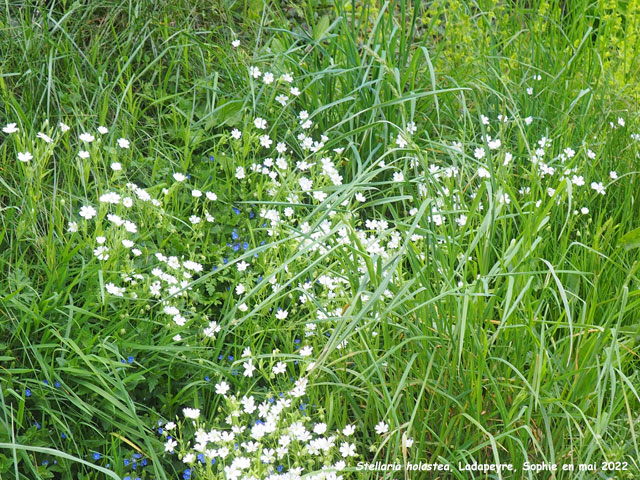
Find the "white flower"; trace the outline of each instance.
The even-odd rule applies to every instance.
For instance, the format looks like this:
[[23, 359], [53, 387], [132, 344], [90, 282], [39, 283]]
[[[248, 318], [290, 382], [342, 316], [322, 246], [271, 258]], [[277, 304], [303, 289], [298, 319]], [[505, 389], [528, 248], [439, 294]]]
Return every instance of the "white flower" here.
[[108, 133], [108, 129], [107, 128], [103, 126], [99, 126], [97, 129], [98, 132], [103, 135]]
[[118, 144], [120, 148], [126, 149], [130, 148], [130, 141], [124, 138], [119, 138], [117, 141]]
[[77, 222], [69, 222], [68, 226], [67, 231], [71, 233], [74, 233], [78, 231], [78, 226]]
[[243, 260], [237, 264], [237, 267], [238, 271], [242, 272], [246, 270], [250, 264]]
[[286, 364], [283, 362], [279, 362], [274, 366], [272, 368], [272, 372], [277, 375], [278, 374], [284, 374], [286, 371]]
[[53, 139], [47, 135], [42, 132], [38, 132], [37, 137], [43, 140], [47, 143], [49, 144], [52, 143]]
[[235, 177], [239, 180], [244, 179], [246, 175], [245, 173], [245, 169], [242, 167], [237, 167], [236, 170]]
[[173, 439], [169, 439], [165, 444], [165, 452], [173, 453], [174, 449], [177, 445], [177, 442]]
[[489, 120], [486, 116], [481, 114], [481, 121], [484, 125], [488, 125], [489, 124]]
[[341, 454], [344, 458], [356, 456], [356, 449], [355, 444], [350, 444], [347, 442], [343, 442], [340, 447], [340, 450], [339, 448]]
[[490, 173], [487, 169], [483, 167], [479, 167], [477, 171], [477, 173], [478, 177], [483, 178], [490, 178]]
[[506, 151], [504, 160], [503, 165], [506, 166], [511, 162], [513, 157], [511, 153]]
[[267, 148], [269, 148], [273, 142], [270, 138], [269, 135], [263, 135], [259, 137], [260, 144], [264, 147]]
[[83, 133], [79, 135], [79, 139], [85, 142], [90, 143], [94, 141], [95, 139], [95, 137], [89, 133]]
[[301, 177], [299, 180], [299, 184], [302, 190], [306, 192], [310, 191], [312, 188], [312, 184], [313, 184], [312, 180], [309, 179], [305, 177]]
[[409, 122], [406, 127], [406, 131], [411, 135], [412, 135], [417, 131], [417, 127], [415, 123], [416, 122]]
[[59, 122], [59, 127], [63, 133], [69, 130], [71, 128], [68, 125], [62, 122]]
[[398, 171], [400, 172], [394, 172], [393, 177], [393, 181], [396, 182], [404, 182], [405, 179], [402, 171]]
[[288, 315], [288, 312], [285, 310], [279, 309], [275, 316], [276, 316], [277, 319], [282, 320], [286, 319]]
[[582, 207], [581, 210], [580, 210], [582, 214], [586, 214], [585, 215], [589, 213], [589, 209], [586, 207]]
[[388, 432], [389, 431], [389, 427], [384, 421], [381, 421], [375, 426], [375, 430], [378, 435], [381, 435]]
[[350, 424], [344, 427], [342, 431], [343, 435], [348, 436], [350, 436], [354, 434], [355, 430], [355, 426]]
[[281, 79], [282, 80], [288, 83], [292, 83], [293, 81], [293, 76], [289, 73], [285, 73], [280, 77]]
[[483, 159], [485, 157], [486, 153], [484, 148], [483, 147], [479, 147], [474, 149], [474, 157], [479, 160]]
[[215, 391], [216, 393], [224, 396], [229, 391], [230, 387], [225, 381], [223, 381], [215, 385]]
[[133, 201], [130, 197], [126, 197], [122, 199], [122, 203], [125, 207], [129, 208], [132, 207], [133, 203]]
[[617, 172], [613, 171], [610, 171], [609, 174], [610, 178], [614, 180], [616, 180], [618, 177]]
[[266, 120], [265, 120], [260, 117], [256, 117], [258, 118], [254, 119], [254, 124], [256, 128], [261, 129], [263, 130], [267, 128], [267, 124]]
[[238, 48], [236, 47], [240, 46], [240, 41], [238, 39], [231, 41], [231, 44], [233, 48]]
[[242, 134], [242, 132], [236, 128], [234, 128], [231, 133], [231, 136], [236, 140], [241, 138]]
[[186, 176], [184, 174], [180, 173], [174, 173], [173, 176], [174, 180], [175, 180], [178, 182], [183, 182], [185, 179], [186, 181]]
[[97, 213], [95, 209], [91, 206], [82, 206], [79, 212], [79, 215], [87, 220], [88, 220], [94, 217]]
[[399, 133], [396, 138], [395, 142], [398, 147], [399, 148], [403, 148], [407, 146], [409, 144], [408, 143], [404, 137]]
[[121, 287], [118, 287], [114, 284], [110, 282], [105, 285], [105, 290], [112, 295], [119, 297], [123, 297], [124, 296], [125, 288]]
[[266, 84], [271, 84], [274, 80], [274, 75], [270, 72], [265, 72], [263, 76], [263, 82]]
[[193, 225], [197, 224], [201, 222], [201, 218], [195, 215], [191, 215], [189, 218], [189, 220]]
[[259, 68], [254, 66], [251, 66], [249, 69], [249, 73], [252, 77], [256, 79], [260, 77], [262, 74]]
[[23, 152], [19, 152], [17, 158], [18, 156], [18, 160], [22, 162], [28, 162], [33, 159], [33, 157], [31, 153], [27, 151]]
[[217, 196], [215, 193], [208, 191], [207, 191], [205, 195], [207, 199], [211, 201], [215, 201], [217, 200]]
[[15, 133], [19, 131], [19, 130], [16, 123], [9, 123], [2, 129], [4, 133], [9, 134]]
[[109, 257], [109, 253], [108, 255], [109, 248], [105, 246], [100, 246], [93, 250], [94, 257], [95, 255], [99, 260], [106, 261]]
[[88, 151], [86, 151], [82, 150], [78, 152], [78, 157], [84, 159], [90, 158], [89, 157], [90, 155]]
[[280, 94], [274, 99], [283, 106], [285, 106], [288, 100], [288, 97], [285, 95]]
[[256, 369], [256, 368], [253, 364], [252, 359], [249, 359], [248, 361], [243, 364], [244, 370], [244, 376], [248, 377], [252, 377], [253, 373]]
[[121, 243], [126, 248], [131, 248], [134, 246], [134, 242], [128, 239], [123, 239]]
[[588, 148], [587, 153], [588, 158], [593, 159], [597, 158], [596, 157], [596, 153], [589, 149]]
[[301, 92], [297, 87], [293, 87], [290, 89], [290, 93], [295, 96], [299, 96]]
[[184, 409], [183, 407], [183, 413], [186, 419], [187, 418], [194, 419], [198, 419], [200, 415], [200, 410], [198, 409], [185, 407]]
[[532, 87], [528, 87], [526, 90], [527, 94], [529, 95], [533, 95], [533, 89]]
[[117, 162], [113, 162], [111, 165], [111, 169], [115, 171], [119, 171], [122, 170], [122, 166], [121, 163]]
[[104, 244], [106, 240], [107, 239], [103, 236], [99, 236], [95, 239], [98, 244]]
[[590, 186], [594, 190], [598, 193], [602, 195], [605, 195], [606, 192], [602, 182], [592, 182]]
[[533, 121], [533, 117], [531, 116], [529, 116], [524, 119], [526, 125], [529, 126]]
[[305, 357], [310, 356], [312, 353], [313, 347], [307, 345], [303, 347], [302, 347], [299, 352], [300, 356]]
[[618, 125], [619, 125], [623, 127], [625, 126], [625, 121], [622, 117], [618, 117], [617, 121]]

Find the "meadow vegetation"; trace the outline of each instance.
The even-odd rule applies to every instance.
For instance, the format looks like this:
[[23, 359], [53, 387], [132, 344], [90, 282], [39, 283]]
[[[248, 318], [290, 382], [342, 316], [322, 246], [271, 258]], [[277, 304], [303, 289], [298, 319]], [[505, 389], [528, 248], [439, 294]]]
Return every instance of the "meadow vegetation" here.
[[[21, 2], [6, 0], [0, 14], [0, 479], [145, 479], [532, 478], [640, 478], [640, 367], [639, 190], [640, 0], [303, 1], [101, 1]], [[440, 463], [451, 469], [439, 475], [357, 471], [358, 463]], [[522, 472], [524, 463], [595, 464], [597, 472]], [[459, 464], [512, 463], [518, 473], [460, 471]], [[604, 471], [602, 462], [617, 462], [626, 469]]]

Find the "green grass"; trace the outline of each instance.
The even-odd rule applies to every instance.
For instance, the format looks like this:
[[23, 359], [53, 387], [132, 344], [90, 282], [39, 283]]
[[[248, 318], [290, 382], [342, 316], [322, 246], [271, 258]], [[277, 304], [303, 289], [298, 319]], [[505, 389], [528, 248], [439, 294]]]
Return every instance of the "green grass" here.
[[[18, 133], [0, 135], [0, 478], [181, 478], [186, 464], [164, 451], [165, 436], [157, 433], [158, 422], [176, 421], [185, 406], [199, 408], [207, 428], [223, 426], [227, 406], [213, 386], [224, 379], [240, 395], [251, 390], [260, 398], [292, 388], [288, 376], [302, 377], [313, 360], [305, 402], [310, 416], [335, 430], [354, 423], [358, 461], [447, 463], [453, 471], [432, 478], [637, 478], [640, 474], [640, 390], [638, 241], [637, 168], [640, 155], [638, 97], [640, 3], [634, 0], [517, 1], [349, 2], [182, 2], [145, 2], [5, 2], [0, 10], [0, 124], [17, 123]], [[202, 264], [204, 270], [170, 293], [148, 297], [158, 251]], [[274, 187], [267, 175], [251, 172], [251, 164], [278, 155], [260, 146], [258, 137], [266, 132], [275, 142], [286, 141], [288, 170]], [[301, 93], [284, 108], [275, 97], [289, 86], [250, 79], [249, 66], [278, 74], [290, 72]], [[314, 141], [327, 134], [324, 150], [315, 154], [298, 143], [300, 110], [308, 110]], [[512, 463], [517, 473], [458, 472], [458, 463]], [[531, 160], [542, 136], [553, 139], [543, 158], [556, 172], [545, 177]], [[575, 472], [523, 472], [523, 463], [575, 464]], [[423, 478], [409, 472], [356, 472], [351, 469], [344, 478]], [[98, 196], [111, 191], [134, 198], [134, 207], [99, 205]], [[107, 211], [136, 222], [138, 233], [130, 235], [109, 224]], [[330, 156], [343, 182], [338, 186], [321, 174], [320, 158]], [[188, 323], [178, 327], [163, 311], [162, 300], [178, 306]], [[242, 351], [249, 346], [258, 370], [253, 378], [243, 376]], [[319, 200], [302, 194], [299, 180], [304, 176], [327, 195]], [[137, 299], [120, 300], [105, 289], [110, 282], [139, 294]], [[110, 257], [102, 263], [93, 253], [98, 235], [106, 236]], [[135, 182], [160, 203], [139, 201], [126, 182]], [[272, 227], [260, 214], [261, 209], [277, 209], [282, 222]], [[401, 148], [396, 137], [412, 121], [419, 127]], [[81, 205], [96, 206], [97, 217], [86, 222], [77, 215]], [[218, 194], [215, 203], [190, 195], [192, 187]], [[120, 241], [131, 237], [143, 253], [134, 259]], [[601, 472], [601, 462], [624, 462], [625, 471]], [[210, 320], [221, 327], [213, 339], [201, 335]], [[76, 137], [87, 130], [101, 140], [85, 145]], [[287, 376], [274, 375], [271, 369], [279, 361], [287, 362]], [[293, 168], [302, 160], [319, 164], [304, 173]], [[597, 464], [598, 472], [577, 472], [579, 464]], [[384, 419], [390, 432], [378, 436], [374, 427]], [[137, 453], [145, 468], [123, 464]], [[268, 120], [265, 132], [254, 127], [255, 116]], [[34, 154], [30, 163], [15, 160], [24, 150]], [[54, 137], [51, 145], [35, 138], [39, 131]], [[312, 345], [312, 357], [301, 357], [298, 347]], [[591, 181], [604, 183], [604, 197], [590, 187]], [[369, 243], [373, 234], [381, 238], [382, 253]], [[367, 220], [387, 221], [376, 234]], [[194, 429], [186, 422], [179, 426], [186, 440]], [[568, 146], [576, 152], [572, 158], [556, 159]], [[175, 172], [191, 175], [183, 184], [173, 180]], [[131, 140], [130, 149], [117, 147], [120, 136]], [[391, 231], [398, 233], [395, 249], [387, 245]], [[121, 277], [141, 273], [137, 286]], [[584, 176], [584, 187], [570, 182], [572, 175]], [[246, 180], [234, 178], [239, 166], [246, 168]], [[69, 221], [78, 221], [78, 232], [67, 232]], [[233, 127], [244, 132], [239, 140], [230, 137]], [[289, 311], [284, 320], [274, 316], [279, 308]], [[72, 127], [66, 134], [56, 126], [61, 121]], [[493, 150], [487, 134], [503, 143]], [[96, 134], [97, 125], [107, 126], [109, 134]], [[247, 293], [233, 293], [241, 282]]]

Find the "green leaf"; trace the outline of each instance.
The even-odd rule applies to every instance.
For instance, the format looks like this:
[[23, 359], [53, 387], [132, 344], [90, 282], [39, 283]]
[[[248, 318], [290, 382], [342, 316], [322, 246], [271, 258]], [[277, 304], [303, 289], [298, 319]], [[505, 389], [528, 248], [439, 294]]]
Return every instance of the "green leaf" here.
[[622, 246], [626, 249], [639, 248], [640, 246], [640, 228], [637, 228], [625, 234], [618, 242], [618, 246]]
[[317, 42], [322, 39], [327, 31], [330, 25], [330, 20], [328, 16], [324, 14], [315, 26], [314, 31], [314, 38]]

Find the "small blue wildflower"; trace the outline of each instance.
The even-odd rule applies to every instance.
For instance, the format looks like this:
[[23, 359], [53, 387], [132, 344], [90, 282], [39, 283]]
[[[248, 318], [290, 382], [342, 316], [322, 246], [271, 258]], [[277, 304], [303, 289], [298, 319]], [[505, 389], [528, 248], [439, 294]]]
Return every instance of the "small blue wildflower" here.
[[124, 480], [131, 480], [131, 477], [129, 476], [127, 476], [122, 479]]
[[294, 341], [294, 343], [298, 344], [302, 341], [300, 339], [296, 338]]
[[215, 160], [214, 156], [212, 154], [210, 157], [209, 155], [209, 160], [210, 162], [214, 162]]
[[141, 466], [144, 467], [146, 466], [148, 462], [146, 461], [148, 460], [143, 458], [140, 463]]
[[232, 207], [233, 212], [237, 215], [240, 215], [241, 211], [238, 208]]
[[228, 263], [228, 258], [226, 257], [223, 258], [223, 263], [226, 264]]
[[34, 425], [38, 430], [41, 429], [41, 424], [40, 426], [39, 422], [35, 421], [34, 424]]
[[135, 462], [132, 462], [132, 470], [136, 470], [137, 468], [137, 462], [133, 461]]
[[31, 390], [27, 388], [25, 391], [25, 395], [26, 397], [30, 397], [31, 395]]
[[60, 382], [58, 381], [57, 380], [54, 384], [54, 385], [56, 388], [60, 388], [61, 386]]
[[232, 375], [235, 376], [237, 376], [239, 374], [238, 369], [233, 369], [232, 371]]
[[233, 240], [237, 240], [239, 237], [238, 232], [237, 234], [237, 229], [234, 229], [232, 233], [232, 238]]
[[255, 216], [254, 212], [252, 211], [250, 211], [249, 216], [250, 219], [254, 218]]
[[275, 401], [276, 400], [272, 397], [271, 397], [268, 399], [269, 403], [273, 404]]
[[184, 472], [183, 475], [183, 479], [185, 480], [189, 480], [191, 476], [191, 469], [187, 468]]
[[277, 471], [280, 472], [282, 472], [284, 467], [282, 466], [284, 465], [280, 465], [277, 467]]
[[131, 364], [134, 362], [134, 357], [132, 356], [128, 356], [128, 363]]
[[163, 428], [161, 427], [160, 426], [157, 430], [158, 434], [162, 434], [163, 432]]
[[47, 466], [49, 462], [46, 460], [42, 462], [42, 466]]
[[248, 242], [243, 242], [242, 247], [245, 251], [246, 250], [250, 247], [249, 246]]
[[206, 382], [210, 382], [210, 378], [209, 376], [205, 376], [204, 379]]
[[142, 456], [142, 454], [138, 453], [134, 453], [133, 456], [133, 458], [138, 459], [140, 459]]
[[236, 252], [240, 249], [240, 245], [238, 244], [234, 244], [232, 248], [234, 252]]
[[124, 461], [124, 466], [128, 466], [130, 464], [130, 460], [125, 458]]
[[191, 179], [191, 175], [187, 173], [186, 177], [188, 178], [186, 179]]
[[231, 355], [229, 355], [228, 359], [230, 360], [228, 361], [233, 361], [234, 359], [235, 358]]
[[223, 360], [224, 356], [223, 355], [219, 355], [218, 360], [221, 360], [219, 361]]
[[101, 454], [98, 452], [94, 452], [93, 455], [93, 459], [96, 461], [100, 459], [101, 458]]
[[66, 439], [67, 437], [65, 433], [62, 433], [61, 436], [62, 439]]
[[197, 460], [201, 463], [203, 464], [205, 463], [205, 459], [203, 454], [201, 453], [200, 452], [197, 456]]
[[47, 379], [44, 379], [43, 382], [43, 384], [48, 385], [49, 385], [49, 383]]

